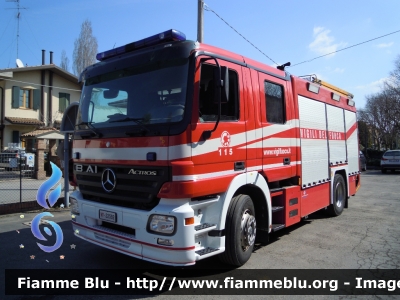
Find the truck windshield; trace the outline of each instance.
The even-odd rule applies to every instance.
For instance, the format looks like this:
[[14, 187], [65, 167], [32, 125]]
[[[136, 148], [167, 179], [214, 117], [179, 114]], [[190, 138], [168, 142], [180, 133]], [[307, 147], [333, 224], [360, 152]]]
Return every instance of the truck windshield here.
[[123, 126], [164, 123], [178, 122], [182, 120], [185, 107], [188, 70], [188, 59], [176, 59], [163, 62], [156, 62], [143, 65], [129, 67], [119, 70], [99, 75], [86, 79], [82, 94], [77, 124], [90, 124], [90, 127], [97, 129]]

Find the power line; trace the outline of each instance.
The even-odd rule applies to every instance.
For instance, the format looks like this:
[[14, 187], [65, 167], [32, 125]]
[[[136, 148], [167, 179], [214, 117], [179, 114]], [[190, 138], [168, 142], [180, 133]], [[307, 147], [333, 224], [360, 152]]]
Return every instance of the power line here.
[[[381, 36], [364, 41], [332, 52], [298, 63], [294, 64], [293, 64], [289, 67], [293, 67], [304, 63], [310, 62], [317, 59], [333, 54], [364, 44], [384, 37], [400, 32], [400, 30], [398, 30]], [[206, 4], [204, 2], [204, 10], [213, 12], [216, 16], [229, 26], [233, 30], [256, 49], [270, 60], [277, 65], [279, 64], [274, 61], [274, 60], [267, 55], [252, 43], [234, 28], [225, 20], [220, 16]]]
[[352, 45], [339, 50], [334, 51], [327, 54], [322, 55], [311, 59], [310, 60], [306, 60], [302, 62], [291, 65], [291, 67], [292, 67], [305, 63], [310, 62], [317, 59], [330, 55], [335, 53], [349, 49], [375, 40], [391, 35], [400, 32], [400, 30], [398, 30], [393, 32], [392, 32], [375, 38]]
[[225, 20], [220, 16], [205, 3], [203, 4], [204, 10], [213, 12], [215, 15], [225, 23], [233, 30], [245, 40], [256, 49], [266, 57], [270, 60], [277, 65], [279, 64], [274, 61], [274, 60], [267, 55], [252, 43], [240, 33], [234, 28]]

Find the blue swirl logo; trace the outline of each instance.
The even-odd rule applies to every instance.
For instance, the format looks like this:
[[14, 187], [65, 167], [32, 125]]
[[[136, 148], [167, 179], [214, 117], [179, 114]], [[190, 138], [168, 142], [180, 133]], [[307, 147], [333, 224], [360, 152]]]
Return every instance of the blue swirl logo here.
[[[52, 246], [45, 246], [37, 242], [38, 246], [44, 251], [49, 253], [54, 251], [58, 249], [62, 245], [63, 239], [63, 233], [60, 226], [56, 223], [55, 222], [46, 220], [49, 225], [52, 226], [56, 234], [56, 241], [54, 245]], [[39, 228], [40, 221], [42, 217], [49, 216], [53, 217], [52, 213], [47, 212], [43, 212], [35, 216], [35, 217], [32, 222], [31, 229], [32, 232], [34, 236], [40, 240], [44, 241], [48, 240], [44, 237]], [[46, 228], [45, 226], [44, 231], [48, 236], [52, 236], [52, 234], [51, 230], [47, 227]]]
[[56, 202], [61, 194], [61, 184], [58, 185], [54, 190], [50, 192], [48, 198], [50, 204], [49, 208], [47, 201], [46, 203], [46, 196], [47, 192], [49, 192], [51, 188], [52, 187], [59, 182], [62, 176], [62, 172], [61, 171], [54, 163], [50, 162], [52, 170], [52, 174], [50, 178], [44, 182], [42, 184], [39, 188], [38, 190], [36, 199], [39, 205], [40, 205], [44, 208], [48, 209], [53, 206]]
[[[39, 188], [37, 194], [36, 199], [39, 205], [40, 205], [44, 208], [48, 209], [54, 205], [57, 201], [61, 193], [61, 184], [59, 184], [54, 190], [49, 193], [48, 198], [49, 206], [46, 200], [46, 195], [50, 190], [54, 186], [59, 182], [62, 176], [62, 172], [54, 163], [50, 162], [52, 170], [52, 174], [50, 178], [43, 183]], [[55, 222], [46, 220], [47, 224], [45, 225], [50, 225], [54, 230], [56, 234], [56, 243], [52, 246], [47, 246], [37, 243], [42, 250], [46, 252], [52, 252], [58, 249], [62, 245], [63, 239], [63, 233], [60, 226]], [[42, 241], [47, 241], [47, 237], [44, 237], [39, 227], [42, 218], [47, 216], [54, 217], [51, 213], [47, 212], [43, 212], [35, 216], [33, 220], [32, 219], [31, 230], [35, 237]], [[45, 226], [44, 231], [48, 236], [52, 236], [51, 230]]]

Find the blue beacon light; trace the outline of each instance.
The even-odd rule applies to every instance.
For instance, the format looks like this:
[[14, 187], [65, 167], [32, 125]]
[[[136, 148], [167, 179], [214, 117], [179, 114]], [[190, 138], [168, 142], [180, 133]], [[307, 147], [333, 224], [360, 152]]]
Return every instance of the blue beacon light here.
[[170, 29], [170, 30], [148, 37], [144, 39], [127, 44], [107, 51], [101, 52], [96, 55], [96, 60], [102, 61], [111, 57], [115, 56], [149, 46], [160, 44], [165, 42], [174, 41], [185, 41], [186, 37], [184, 33], [174, 29]]

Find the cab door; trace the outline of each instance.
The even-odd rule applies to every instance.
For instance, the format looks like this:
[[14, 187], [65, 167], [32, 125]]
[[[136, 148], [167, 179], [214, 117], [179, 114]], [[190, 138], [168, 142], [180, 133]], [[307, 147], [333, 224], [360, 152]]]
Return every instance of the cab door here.
[[213, 78], [216, 67], [214, 59], [206, 56], [205, 57], [199, 56], [197, 60], [195, 79], [194, 108], [192, 119], [192, 156], [194, 179], [205, 183], [204, 187], [209, 194], [226, 191], [228, 185], [234, 176], [246, 171], [246, 139], [244, 115], [243, 90], [243, 82], [241, 66], [222, 60], [218, 60], [219, 64], [228, 68], [229, 80], [229, 97], [227, 102], [221, 104], [221, 117], [218, 125], [216, 129], [209, 138], [205, 139], [204, 134], [205, 131], [214, 129], [218, 116], [218, 102], [215, 96], [215, 84]]
[[289, 84], [286, 80], [274, 77], [263, 73], [259, 73], [260, 103], [262, 130], [262, 168], [267, 177], [269, 182], [281, 180], [289, 178], [295, 175], [295, 168], [297, 163], [296, 158], [296, 122], [293, 112], [292, 95], [288, 92]]

